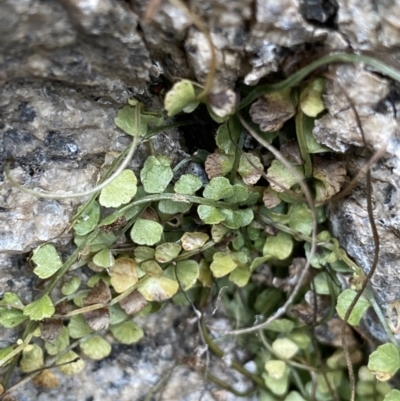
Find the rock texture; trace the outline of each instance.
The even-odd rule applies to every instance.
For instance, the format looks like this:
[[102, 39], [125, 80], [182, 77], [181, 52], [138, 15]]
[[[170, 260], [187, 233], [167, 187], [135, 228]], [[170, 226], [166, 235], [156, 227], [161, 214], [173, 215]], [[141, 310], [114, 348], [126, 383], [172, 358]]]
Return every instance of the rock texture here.
[[[160, 108], [160, 98], [148, 89], [166, 78], [187, 77], [203, 84], [209, 71], [210, 47], [204, 34], [194, 27], [190, 15], [175, 1], [103, 0], [0, 0], [0, 169], [11, 159], [11, 174], [26, 186], [47, 191], [80, 191], [94, 186], [106, 153], [124, 149], [130, 140], [112, 123], [117, 111], [130, 96], [135, 96], [154, 109]], [[347, 49], [390, 53], [392, 59], [398, 59], [400, 5], [396, 1], [324, 0], [206, 0], [191, 0], [188, 5], [203, 22], [216, 48], [217, 72], [213, 90], [234, 86], [238, 78], [251, 85], [272, 73], [288, 71], [297, 66], [309, 49]], [[386, 289], [378, 293], [383, 308], [395, 299], [400, 281], [399, 266], [400, 206], [400, 154], [397, 110], [400, 98], [397, 84], [359, 66], [342, 65], [331, 69], [326, 94], [328, 114], [321, 118], [315, 130], [316, 138], [337, 152], [361, 151], [346, 159], [350, 174], [354, 174], [371, 154], [386, 144], [385, 156], [373, 169], [375, 214], [381, 239], [380, 265], [373, 286]], [[85, 372], [69, 381], [63, 379], [61, 389], [41, 393], [30, 385], [19, 393], [20, 399], [78, 399], [82, 400], [139, 399], [172, 367], [175, 344], [184, 344], [169, 324], [175, 317], [166, 314], [156, 317], [166, 322], [156, 328], [148, 321], [149, 343], [137, 346], [135, 350], [115, 350], [106, 363], [88, 364]], [[22, 291], [28, 302], [34, 286], [25, 254], [40, 243], [51, 240], [65, 245], [71, 237], [64, 231], [78, 204], [77, 200], [43, 200], [21, 193], [0, 176], [0, 249], [2, 265], [0, 291]], [[352, 196], [330, 210], [333, 230], [355, 261], [368, 271], [373, 252], [373, 246], [366, 215], [365, 187], [361, 184]], [[198, 400], [198, 393], [175, 395], [174, 390], [193, 378], [200, 390], [203, 381], [186, 367], [177, 369], [173, 389], [165, 391], [163, 399]], [[155, 143], [156, 151], [174, 156], [176, 161], [183, 157], [176, 130], [160, 135]], [[345, 88], [360, 114], [368, 145], [365, 151], [353, 115], [339, 87]], [[145, 155], [145, 149], [140, 148], [133, 163], [137, 168]], [[202, 400], [212, 399], [209, 391]], [[128, 380], [128, 376], [137, 380], [137, 385]], [[137, 393], [131, 394], [133, 384]], [[236, 399], [231, 394], [226, 400]]]

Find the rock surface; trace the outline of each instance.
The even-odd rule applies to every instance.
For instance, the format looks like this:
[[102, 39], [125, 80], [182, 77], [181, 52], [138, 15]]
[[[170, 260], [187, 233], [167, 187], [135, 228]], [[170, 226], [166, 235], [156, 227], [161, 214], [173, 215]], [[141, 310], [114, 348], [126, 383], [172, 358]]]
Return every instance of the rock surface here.
[[[150, 85], [162, 82], [161, 74], [170, 80], [183, 76], [204, 83], [209, 69], [210, 47], [204, 35], [193, 26], [190, 16], [173, 1], [104, 0], [0, 0], [0, 131], [0, 169], [10, 158], [12, 175], [26, 186], [47, 191], [80, 191], [94, 186], [106, 152], [122, 151], [131, 141], [112, 123], [116, 113], [131, 95], [156, 109], [161, 107], [159, 97], [149, 90]], [[263, 77], [297, 64], [308, 47], [390, 52], [392, 59], [398, 59], [400, 5], [394, 1], [323, 0], [259, 0], [255, 1], [191, 0], [190, 5], [209, 31], [216, 48], [218, 65], [214, 89], [232, 87], [239, 78], [248, 84], [255, 84]], [[371, 154], [388, 142], [384, 158], [373, 168], [374, 212], [381, 240], [380, 264], [373, 282], [378, 290], [382, 307], [395, 300], [400, 280], [399, 270], [400, 240], [400, 154], [397, 111], [399, 107], [399, 87], [380, 75], [359, 67], [347, 66], [332, 67], [330, 74], [334, 81], [328, 84], [325, 97], [329, 113], [320, 119], [315, 130], [316, 138], [339, 153], [363, 147], [352, 112], [335, 81], [345, 88], [360, 114], [369, 149], [346, 159], [350, 175], [354, 175]], [[196, 346], [179, 337], [171, 322], [180, 317], [167, 311], [144, 323], [150, 335], [148, 343], [120, 351], [117, 347], [105, 362], [88, 364], [83, 374], [63, 381], [59, 390], [41, 392], [30, 385], [18, 392], [19, 399], [79, 400], [143, 399], [146, 393], [173, 365], [177, 344], [186, 344], [190, 356]], [[0, 189], [0, 250], [2, 260], [1, 291], [14, 291], [25, 294], [23, 301], [31, 300], [34, 284], [25, 254], [40, 243], [51, 240], [65, 246], [71, 236], [64, 232], [79, 203], [77, 199], [45, 200], [21, 193], [1, 176]], [[352, 196], [330, 210], [333, 230], [352, 257], [368, 272], [374, 250], [366, 216], [365, 187], [361, 184]], [[202, 377], [181, 366], [161, 399], [198, 400], [198, 392], [184, 393], [188, 381], [201, 390]], [[158, 136], [155, 142], [156, 151], [174, 156], [176, 161], [183, 157], [176, 130]], [[139, 166], [145, 156], [145, 149], [141, 147], [133, 163], [134, 168]], [[148, 3], [154, 8], [152, 15], [145, 21]], [[290, 55], [296, 55], [290, 63], [281, 64]], [[2, 341], [14, 341], [18, 332]], [[212, 399], [209, 391], [202, 400]], [[234, 396], [228, 394], [226, 400], [235, 400]]]

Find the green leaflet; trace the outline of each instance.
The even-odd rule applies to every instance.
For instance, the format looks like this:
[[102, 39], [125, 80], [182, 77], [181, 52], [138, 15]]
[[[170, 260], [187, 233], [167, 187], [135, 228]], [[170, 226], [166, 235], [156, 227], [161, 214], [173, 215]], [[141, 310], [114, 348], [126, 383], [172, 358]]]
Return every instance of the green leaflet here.
[[250, 224], [254, 217], [253, 211], [250, 209], [231, 210], [227, 209], [221, 209], [222, 214], [224, 215], [223, 224], [227, 227], [231, 229], [237, 229], [241, 227], [246, 226]]
[[287, 258], [291, 255], [293, 248], [293, 238], [288, 234], [283, 232], [279, 232], [276, 236], [268, 236], [265, 242], [264, 248], [263, 249], [263, 253], [265, 256], [270, 255], [278, 259], [283, 260]]
[[299, 347], [292, 341], [288, 338], [277, 338], [272, 344], [272, 348], [278, 356], [284, 359], [290, 359], [294, 356], [296, 355], [299, 350]]
[[150, 194], [155, 194], [162, 193], [167, 187], [169, 183], [173, 177], [173, 172], [170, 166], [170, 161], [167, 157], [163, 156], [149, 156], [146, 160], [144, 165], [140, 173], [140, 177], [145, 191]]
[[82, 359], [74, 351], [70, 351], [58, 358], [56, 362], [56, 365], [62, 365], [57, 368], [63, 373], [68, 375], [72, 375], [80, 372], [84, 367], [84, 363]]
[[199, 103], [196, 99], [196, 95], [194, 87], [190, 81], [186, 80], [182, 80], [175, 83], [169, 92], [165, 95], [164, 105], [169, 117], [173, 116], [177, 114], [182, 111], [188, 112], [192, 112], [197, 107]]
[[37, 265], [34, 270], [34, 273], [40, 278], [45, 279], [50, 277], [60, 269], [62, 265], [62, 262], [53, 244], [46, 244], [36, 249], [32, 258], [33, 262]]
[[191, 195], [193, 194], [203, 186], [202, 182], [200, 178], [192, 174], [183, 174], [175, 184], [174, 187], [174, 191], [180, 194], [187, 195]]
[[159, 223], [149, 220], [141, 219], [137, 219], [133, 226], [130, 234], [132, 241], [137, 244], [143, 245], [147, 245], [151, 246], [159, 242], [161, 239], [163, 232], [163, 227]]
[[380, 346], [369, 356], [368, 369], [376, 376], [377, 380], [382, 381], [386, 381], [392, 378], [397, 371], [400, 367], [400, 357], [399, 352], [397, 348], [393, 343], [387, 343]]
[[226, 216], [221, 210], [215, 207], [206, 205], [199, 205], [197, 209], [200, 219], [206, 224], [211, 224], [213, 225], [218, 224], [225, 220]]
[[146, 261], [141, 264], [140, 267], [144, 272], [151, 276], [157, 277], [161, 277], [163, 275], [163, 271], [157, 262], [153, 260], [148, 260], [150, 261]]
[[400, 391], [395, 389], [393, 390], [392, 390], [387, 394], [386, 395], [383, 401], [399, 401], [400, 399]]
[[241, 266], [239, 266], [231, 272], [229, 276], [229, 280], [236, 284], [239, 287], [243, 287], [247, 285], [250, 278], [251, 273], [248, 268]]
[[138, 290], [143, 296], [146, 300], [151, 302], [155, 301], [159, 302], [171, 298], [178, 291], [179, 285], [176, 281], [166, 277], [162, 276], [163, 277], [149, 277], [139, 284]]
[[114, 304], [109, 307], [110, 321], [110, 325], [113, 325], [118, 324], [126, 320], [129, 316], [121, 307], [119, 304]]
[[185, 201], [180, 201], [180, 202], [172, 200], [161, 200], [158, 205], [158, 208], [162, 213], [171, 215], [179, 213], [185, 213], [189, 211], [192, 205], [190, 202]]
[[243, 185], [239, 184], [236, 184], [232, 186], [233, 191], [233, 195], [225, 200], [228, 202], [234, 204], [236, 204], [244, 202], [248, 199], [251, 193], [250, 194], [249, 188]]
[[[127, 105], [120, 110], [119, 111], [116, 118], [114, 120], [115, 124], [126, 133], [132, 136], [137, 135], [136, 128], [136, 113], [135, 108]], [[144, 136], [147, 132], [149, 123], [159, 126], [163, 123], [163, 116], [153, 113], [148, 113], [141, 111], [140, 117], [139, 130], [139, 137]], [[134, 101], [135, 102], [130, 102], [134, 107], [139, 103]]]
[[44, 295], [39, 299], [25, 306], [24, 311], [23, 309], [23, 314], [28, 317], [32, 320], [38, 321], [47, 318], [52, 317], [55, 312], [55, 308], [52, 301], [48, 295]]
[[214, 276], [218, 278], [226, 275], [233, 271], [237, 266], [237, 264], [235, 260], [229, 254], [221, 252], [216, 252], [213, 257], [213, 261], [210, 266], [210, 268]]
[[144, 261], [148, 260], [153, 259], [155, 254], [155, 250], [152, 248], [145, 246], [139, 246], [135, 248], [134, 252], [135, 260], [137, 263], [141, 263]]
[[215, 200], [219, 200], [233, 196], [234, 192], [232, 186], [227, 178], [223, 177], [217, 177], [212, 179], [206, 187], [203, 193], [203, 197]]
[[266, 372], [262, 375], [264, 379], [266, 386], [271, 390], [273, 394], [281, 396], [287, 392], [288, 387], [289, 369], [288, 365], [284, 362], [279, 360], [270, 360], [266, 362], [264, 367]]
[[115, 260], [110, 249], [106, 248], [104, 248], [94, 256], [92, 260], [94, 264], [100, 267], [107, 268], [109, 268], [114, 264]]
[[[1, 302], [4, 306], [0, 307], [0, 324], [6, 328], [11, 328], [16, 326], [24, 322], [27, 318], [23, 313], [22, 309], [24, 307], [18, 296], [14, 293], [9, 292], [5, 292], [3, 298]], [[18, 307], [20, 308], [14, 308], [13, 306]]]
[[93, 336], [80, 344], [80, 348], [84, 354], [91, 358], [91, 359], [98, 360], [102, 359], [108, 356], [111, 352], [111, 346], [106, 340], [99, 336]]
[[63, 295], [68, 295], [72, 294], [78, 290], [81, 282], [81, 280], [79, 277], [75, 276], [74, 276], [64, 283], [61, 290]]
[[311, 210], [307, 206], [305, 203], [299, 203], [297, 202], [292, 204], [289, 214], [289, 219], [288, 224], [290, 228], [303, 234], [308, 236], [311, 234], [313, 225], [312, 216]]
[[138, 342], [144, 335], [143, 330], [137, 325], [134, 322], [128, 321], [119, 324], [111, 326], [110, 329], [113, 335], [120, 343], [129, 345]]
[[185, 260], [177, 263], [176, 270], [176, 275], [182, 286], [185, 291], [191, 288], [196, 282], [199, 276], [199, 266], [197, 262], [193, 260]]
[[[93, 231], [97, 224], [99, 220], [100, 216], [100, 207], [97, 201], [94, 200], [78, 219], [74, 225], [74, 230], [77, 235], [83, 236]], [[81, 209], [82, 207], [78, 209], [78, 214]]]
[[74, 339], [78, 339], [90, 334], [94, 331], [89, 327], [84, 318], [83, 315], [73, 315], [75, 316], [71, 316], [70, 321], [68, 325], [68, 329], [70, 337]]
[[[219, 126], [216, 136], [216, 142], [218, 147], [225, 153], [229, 155], [235, 155], [236, 149], [235, 142], [236, 144], [238, 140], [240, 135], [240, 130], [232, 130], [229, 133], [228, 126], [228, 121]], [[232, 139], [234, 142], [233, 144]]]
[[51, 342], [45, 342], [45, 348], [48, 354], [51, 355], [56, 355], [62, 351], [67, 347], [68, 347], [70, 343], [69, 338], [69, 332], [67, 328], [68, 327], [63, 327], [60, 334], [55, 341]]
[[127, 203], [131, 201], [136, 194], [137, 190], [137, 179], [133, 171], [129, 170], [124, 170], [109, 184], [101, 190], [99, 201], [102, 206], [107, 207], [111, 207], [115, 208]]
[[[290, 188], [298, 182], [297, 178], [278, 160], [274, 160], [270, 166], [267, 171], [267, 177], [270, 181], [271, 188], [278, 192], [282, 192]], [[302, 167], [298, 166], [292, 166], [294, 170], [298, 173], [301, 178], [303, 178], [303, 174]]]
[[182, 249], [182, 248], [179, 244], [173, 243], [165, 243], [156, 247], [155, 254], [155, 259], [160, 263], [165, 263], [169, 262], [174, 259], [178, 256]]
[[[357, 293], [353, 290], [349, 289], [346, 289], [338, 296], [336, 309], [340, 317], [341, 317], [343, 320], [349, 307], [355, 297]], [[347, 322], [351, 325], [354, 326], [358, 325], [361, 319], [366, 311], [371, 305], [365, 297], [361, 296], [354, 307]]]
[[325, 107], [322, 97], [325, 87], [325, 80], [322, 78], [317, 78], [308, 84], [302, 92], [300, 96], [300, 107], [304, 114], [310, 117], [315, 117], [323, 111]]
[[20, 370], [25, 373], [26, 373], [42, 368], [44, 364], [44, 357], [43, 350], [36, 344], [29, 344], [23, 349], [22, 354], [22, 358], [20, 362]]

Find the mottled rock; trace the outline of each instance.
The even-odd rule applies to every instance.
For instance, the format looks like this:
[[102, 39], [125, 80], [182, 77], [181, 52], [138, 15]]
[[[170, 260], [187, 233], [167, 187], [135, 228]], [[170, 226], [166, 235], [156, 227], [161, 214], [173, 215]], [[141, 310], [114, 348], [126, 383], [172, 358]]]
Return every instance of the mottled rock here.
[[3, 0], [0, 4], [0, 25], [1, 29], [0, 46], [1, 51], [0, 58], [1, 69], [0, 78], [3, 82], [16, 78], [44, 78], [50, 80], [59, 80], [71, 85], [96, 87], [97, 94], [108, 92], [118, 97], [129, 87], [142, 92], [149, 77], [150, 58], [143, 42], [137, 31], [138, 18], [126, 5], [115, 0], [96, 0], [92, 1], [72, 0], [55, 1], [23, 0], [16, 2], [12, 0]]
[[[398, 271], [400, 250], [399, 240], [400, 234], [400, 198], [399, 194], [400, 170], [399, 122], [396, 110], [400, 106], [397, 85], [378, 75], [364, 70], [361, 66], [341, 66], [332, 67], [324, 98], [329, 112], [317, 121], [314, 134], [318, 141], [338, 152], [350, 152], [345, 159], [349, 176], [355, 176], [375, 151], [382, 151], [382, 159], [371, 168], [373, 212], [378, 231], [380, 242], [379, 262], [372, 283], [381, 307], [385, 313], [388, 304], [398, 299], [397, 291], [400, 281], [400, 276]], [[348, 253], [367, 274], [371, 270], [375, 249], [374, 243], [367, 212], [365, 177], [350, 196], [338, 204], [329, 207], [329, 216], [334, 233]], [[355, 116], [344, 91], [351, 100], [359, 115], [365, 137], [367, 148], [362, 151], [363, 141]]]
[[400, 4], [392, 0], [387, 0], [376, 2], [372, 0], [365, 1], [355, 0], [346, 1], [342, 0], [338, 0], [339, 8], [338, 6], [337, 21], [339, 30], [348, 40], [352, 45], [354, 49], [371, 50], [383, 51], [382, 47], [389, 47], [398, 46], [399, 41], [400, 13]]

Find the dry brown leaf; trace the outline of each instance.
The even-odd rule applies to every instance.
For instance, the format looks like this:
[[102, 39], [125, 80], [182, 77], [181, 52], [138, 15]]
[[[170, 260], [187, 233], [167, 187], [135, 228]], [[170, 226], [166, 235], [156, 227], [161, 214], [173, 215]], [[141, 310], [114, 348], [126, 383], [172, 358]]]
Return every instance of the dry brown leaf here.
[[148, 220], [152, 221], [159, 222], [158, 214], [157, 213], [153, 208], [149, 207], [142, 212], [142, 213], [140, 217], [141, 219]]
[[58, 379], [55, 374], [51, 371], [47, 369], [45, 369], [38, 375], [33, 378], [32, 381], [35, 385], [45, 388], [49, 389], [53, 388], [57, 388], [59, 386], [59, 382]]
[[278, 195], [276, 191], [269, 187], [270, 188], [265, 189], [263, 195], [263, 200], [265, 207], [269, 209], [273, 208], [282, 202]]
[[[319, 342], [323, 344], [329, 345], [335, 347], [341, 348], [342, 344], [341, 333], [343, 322], [340, 318], [333, 318], [326, 323], [315, 328], [315, 335]], [[350, 325], [346, 324], [345, 331], [345, 340], [348, 347], [351, 348], [359, 344], [355, 337], [352, 329]]]
[[137, 283], [138, 279], [137, 271], [136, 266], [136, 262], [132, 259], [125, 257], [123, 257], [115, 260], [115, 264], [110, 268], [111, 284], [118, 293], [122, 293], [123, 292], [133, 285]]
[[107, 285], [103, 280], [99, 280], [89, 293], [83, 300], [83, 306], [87, 306], [99, 303], [106, 304], [110, 302], [112, 297], [111, 295], [111, 291]]
[[236, 108], [237, 96], [233, 90], [229, 88], [225, 90], [217, 93], [211, 93], [208, 97], [208, 103], [212, 110], [218, 117], [223, 118], [234, 113]]
[[295, 115], [295, 109], [290, 98], [290, 92], [276, 92], [261, 97], [251, 105], [249, 113], [254, 123], [258, 124], [263, 132], [273, 131], [277, 131], [282, 128], [283, 124], [292, 117]]
[[[324, 317], [328, 315], [331, 307], [331, 301], [329, 296], [315, 295], [315, 302], [314, 299], [314, 294], [312, 291], [308, 291], [305, 295], [306, 304], [297, 304], [292, 307], [289, 314], [293, 316], [303, 323], [309, 325], [314, 323], [315, 318], [316, 322], [321, 321]], [[317, 305], [317, 311], [315, 314], [314, 301]]]
[[317, 195], [316, 198], [319, 202], [330, 198], [334, 195], [340, 191], [342, 185], [346, 179], [346, 171], [344, 163], [339, 161], [331, 161], [318, 156], [314, 156], [313, 176], [322, 182], [322, 184], [316, 186], [316, 191]]
[[137, 290], [127, 296], [122, 300], [119, 303], [122, 309], [128, 314], [135, 314], [139, 312], [146, 307], [148, 303], [146, 299], [142, 296], [139, 291], [138, 291]]
[[62, 329], [63, 325], [62, 319], [58, 318], [48, 318], [50, 319], [45, 319], [39, 322], [41, 334], [41, 338], [45, 341], [52, 342], [56, 340], [60, 334]]
[[117, 231], [121, 229], [127, 222], [125, 216], [120, 216], [112, 223], [107, 225], [101, 226], [99, 228], [101, 231], [107, 233]]
[[280, 146], [280, 151], [282, 154], [291, 164], [296, 165], [303, 165], [304, 163], [301, 156], [300, 150], [298, 144], [295, 140], [291, 140]]
[[104, 329], [108, 328], [110, 322], [110, 318], [109, 311], [107, 307], [103, 308], [101, 308], [90, 311], [83, 314], [86, 322], [91, 329], [95, 331], [103, 330]]
[[251, 153], [243, 153], [240, 158], [240, 162], [238, 168], [238, 172], [242, 178], [245, 184], [249, 185], [253, 185], [257, 183], [261, 177], [264, 170], [264, 166], [261, 162], [259, 157]]
[[205, 163], [205, 170], [209, 179], [216, 178], [214, 177], [224, 176], [232, 169], [234, 160], [233, 156], [226, 155], [216, 152], [215, 152], [207, 156]]

